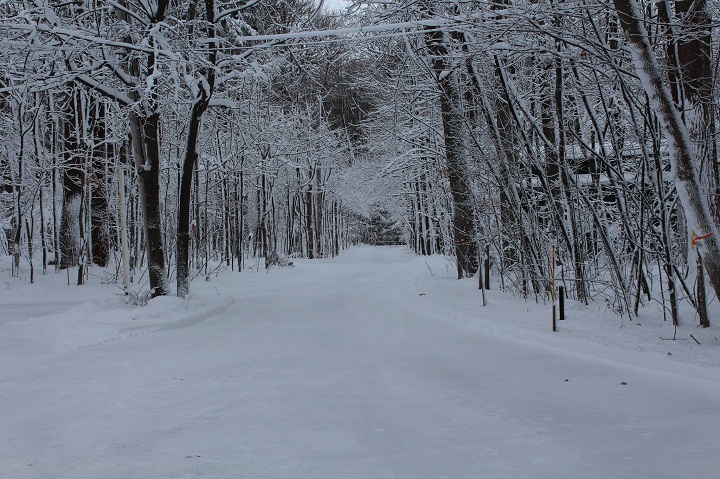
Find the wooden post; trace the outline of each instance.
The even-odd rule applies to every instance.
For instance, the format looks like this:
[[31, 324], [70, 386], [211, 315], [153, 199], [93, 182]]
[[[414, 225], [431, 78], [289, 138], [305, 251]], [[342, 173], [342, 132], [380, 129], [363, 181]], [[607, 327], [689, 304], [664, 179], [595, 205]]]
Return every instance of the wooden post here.
[[565, 293], [565, 289], [563, 286], [559, 286], [559, 320], [561, 321], [565, 319], [564, 305]]
[[489, 290], [490, 288], [490, 246], [486, 244], [485, 255], [485, 260], [484, 264], [485, 268], [484, 274], [485, 272], [485, 278], [484, 285], [485, 283], [485, 288]]
[[700, 320], [700, 324], [704, 329], [710, 326], [707, 309], [706, 298], [706, 293], [704, 279], [704, 269], [701, 255], [699, 249], [697, 252], [697, 292], [696, 296], [697, 302], [697, 308]]
[[[480, 254], [478, 257], [478, 273], [479, 289], [481, 290], [482, 298], [482, 306], [486, 306], [485, 288], [486, 287], [483, 281], [483, 273], [481, 265], [483, 264], [482, 256]], [[482, 251], [479, 247], [477, 251]]]
[[556, 320], [556, 306], [555, 302], [556, 298], [555, 289], [555, 283], [556, 263], [555, 254], [556, 256], [555, 248], [555, 244], [552, 247], [551, 259], [552, 257], [551, 272], [551, 288], [552, 310], [552, 331], [555, 332], [557, 331]]

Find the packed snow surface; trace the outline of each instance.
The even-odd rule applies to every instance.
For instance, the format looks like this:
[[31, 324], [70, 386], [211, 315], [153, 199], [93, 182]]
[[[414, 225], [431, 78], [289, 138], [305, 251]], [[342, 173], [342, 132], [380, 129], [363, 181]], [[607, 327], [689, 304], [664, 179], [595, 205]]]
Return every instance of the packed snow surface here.
[[117, 287], [92, 278], [85, 287], [68, 286], [64, 273], [38, 277], [34, 286], [3, 271], [0, 289], [0, 473], [1, 478], [306, 478], [310, 479], [429, 478], [708, 478], [720, 475], [720, 346], [713, 328], [702, 332], [689, 323], [671, 341], [674, 331], [651, 306], [633, 323], [606, 311], [604, 305], [568, 305], [568, 317], [554, 334], [550, 329], [550, 306], [542, 299], [525, 301], [499, 291], [495, 281], [484, 308], [475, 280], [453, 280], [454, 266], [443, 257], [415, 257], [399, 247], [356, 247], [331, 260], [298, 260], [293, 268], [238, 272], [226, 271], [193, 281], [190, 299], [155, 298], [145, 308], [126, 304]]

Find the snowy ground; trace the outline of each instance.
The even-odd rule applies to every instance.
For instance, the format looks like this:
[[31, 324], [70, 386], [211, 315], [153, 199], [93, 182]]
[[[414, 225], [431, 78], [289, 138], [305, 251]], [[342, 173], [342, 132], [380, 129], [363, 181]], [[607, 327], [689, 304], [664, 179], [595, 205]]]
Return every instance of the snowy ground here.
[[332, 260], [298, 261], [294, 268], [255, 272], [228, 272], [192, 283], [191, 299], [157, 298], [144, 308], [126, 305], [114, 285], [67, 286], [64, 274], [40, 277], [35, 285], [10, 277], [5, 267], [0, 270], [0, 478], [330, 478], [708, 478], [720, 475], [720, 348], [715, 327], [701, 332], [690, 324], [678, 330], [678, 341], [662, 341], [674, 332], [651, 307], [639, 321], [623, 321], [595, 306], [568, 305], [568, 318], [557, 333], [550, 332], [550, 306], [519, 300], [493, 289], [483, 309], [475, 281], [452, 280], [453, 266], [443, 258], [414, 257], [400, 248], [359, 247]]

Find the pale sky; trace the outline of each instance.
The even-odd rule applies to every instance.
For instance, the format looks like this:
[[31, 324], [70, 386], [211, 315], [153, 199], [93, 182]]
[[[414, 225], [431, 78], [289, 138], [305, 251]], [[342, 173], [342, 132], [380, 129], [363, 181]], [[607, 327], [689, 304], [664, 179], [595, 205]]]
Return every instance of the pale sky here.
[[330, 10], [334, 10], [339, 8], [343, 9], [348, 6], [348, 3], [344, 0], [325, 0], [325, 7]]

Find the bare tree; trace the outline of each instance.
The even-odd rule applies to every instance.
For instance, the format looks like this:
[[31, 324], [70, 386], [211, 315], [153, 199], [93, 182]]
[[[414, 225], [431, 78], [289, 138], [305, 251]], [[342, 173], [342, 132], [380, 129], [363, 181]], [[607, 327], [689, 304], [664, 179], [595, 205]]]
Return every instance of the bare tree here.
[[[453, 34], [437, 29], [428, 29], [425, 34], [425, 42], [431, 59], [433, 71], [440, 90], [440, 104], [445, 144], [445, 155], [453, 207], [453, 233], [456, 256], [458, 278], [471, 277], [477, 271], [478, 263], [477, 242], [475, 226], [474, 199], [469, 181], [470, 177], [467, 164], [466, 130], [463, 113], [461, 85], [462, 64], [450, 53], [447, 46]], [[435, 15], [437, 9], [433, 3], [425, 1], [420, 5], [427, 18]]]
[[670, 157], [675, 175], [675, 184], [686, 215], [689, 229], [701, 231], [705, 227], [712, 234], [704, 240], [703, 247], [706, 251], [704, 258], [707, 272], [716, 294], [720, 297], [720, 239], [697, 174], [697, 161], [687, 129], [673, 101], [669, 86], [663, 78], [661, 69], [649, 43], [648, 34], [643, 22], [643, 14], [636, 0], [613, 0], [617, 10], [621, 25], [627, 36], [637, 71], [643, 86], [651, 100], [652, 107], [657, 114], [667, 141], [670, 153]]

